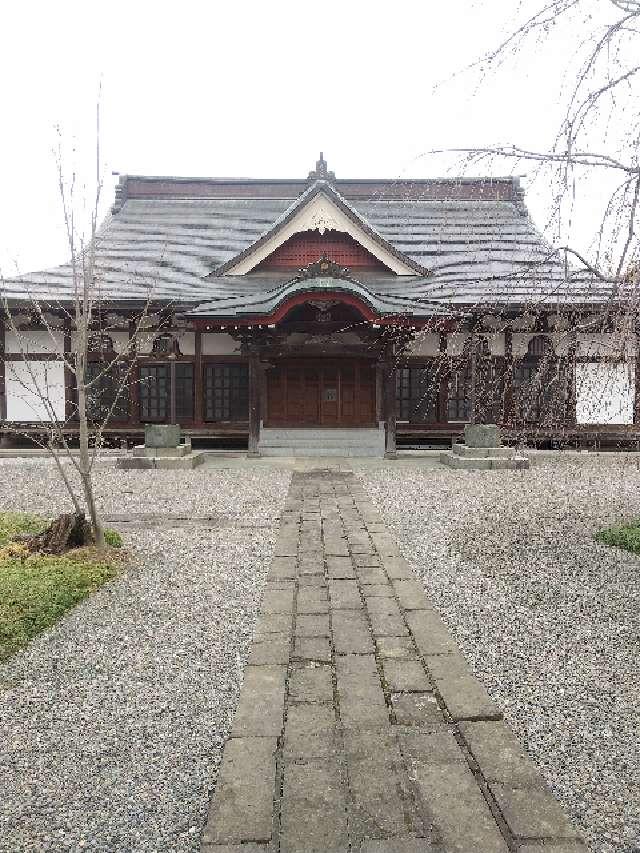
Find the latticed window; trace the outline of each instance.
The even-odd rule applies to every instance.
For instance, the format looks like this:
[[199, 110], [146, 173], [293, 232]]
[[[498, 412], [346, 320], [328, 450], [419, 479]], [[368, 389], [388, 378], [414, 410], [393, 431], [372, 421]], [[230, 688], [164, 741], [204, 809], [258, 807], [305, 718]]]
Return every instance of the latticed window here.
[[127, 365], [121, 362], [89, 361], [86, 365], [85, 374], [86, 381], [89, 386], [87, 390], [87, 415], [93, 421], [100, 422], [108, 417], [110, 421], [126, 420], [129, 415], [129, 395], [127, 379]]
[[248, 416], [248, 366], [244, 364], [230, 364], [210, 364], [206, 365], [204, 386], [205, 398], [205, 420], [210, 421], [225, 421], [246, 420]]
[[139, 371], [140, 381], [139, 385], [140, 417], [142, 421], [160, 421], [168, 419], [170, 407], [170, 364], [156, 364], [154, 365], [141, 365]]
[[[500, 418], [500, 393], [501, 389], [499, 379], [488, 341], [485, 337], [480, 336], [474, 339], [475, 353], [475, 378], [474, 417], [477, 422], [494, 422]], [[450, 376], [447, 413], [448, 421], [468, 421], [471, 417], [471, 346], [467, 346], [462, 356], [452, 370]]]
[[192, 363], [184, 362], [175, 362], [175, 387], [176, 409], [176, 418], [178, 421], [191, 419], [194, 417], [194, 367]]
[[439, 387], [438, 375], [435, 365], [422, 367], [403, 367], [398, 369], [396, 373], [396, 411], [398, 420], [413, 422], [435, 422], [437, 418], [437, 406]]
[[533, 338], [529, 343], [527, 352], [523, 359], [514, 365], [513, 380], [516, 402], [517, 417], [524, 422], [536, 424], [549, 424], [564, 420], [568, 391], [567, 375], [562, 360], [557, 358], [549, 339], [542, 335]]
[[461, 368], [452, 371], [450, 377], [447, 407], [447, 415], [448, 421], [465, 421], [469, 419], [469, 393], [470, 372], [468, 364], [464, 364]]

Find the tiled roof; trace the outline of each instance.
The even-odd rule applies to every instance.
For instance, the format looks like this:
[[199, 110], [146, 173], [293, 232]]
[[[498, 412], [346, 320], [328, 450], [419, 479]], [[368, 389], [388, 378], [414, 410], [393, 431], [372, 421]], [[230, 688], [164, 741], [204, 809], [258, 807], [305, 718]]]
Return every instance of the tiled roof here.
[[[425, 304], [425, 313], [429, 313], [434, 300], [446, 305], [525, 305], [531, 303], [597, 303], [611, 296], [607, 286], [585, 282], [566, 282], [562, 262], [537, 231], [524, 207], [517, 179], [464, 179], [460, 181], [335, 181], [352, 210], [396, 250], [430, 275], [360, 277], [363, 284], [380, 299], [400, 299]], [[104, 224], [99, 235], [97, 252], [100, 289], [103, 298], [121, 303], [143, 299], [151, 292], [153, 299], [185, 307], [256, 295], [274, 287], [274, 281], [256, 273], [241, 277], [216, 275], [216, 271], [269, 231], [291, 206], [293, 199], [308, 186], [303, 182], [193, 179], [128, 178], [122, 182], [115, 211]], [[69, 268], [64, 266], [7, 280], [4, 291], [10, 299], [37, 298], [49, 303], [72, 298], [72, 282]]]

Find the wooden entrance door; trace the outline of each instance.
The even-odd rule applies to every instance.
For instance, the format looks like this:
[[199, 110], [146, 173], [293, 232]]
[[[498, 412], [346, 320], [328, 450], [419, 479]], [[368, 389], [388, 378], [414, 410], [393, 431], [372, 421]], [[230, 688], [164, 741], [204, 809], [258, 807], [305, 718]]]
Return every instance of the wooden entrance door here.
[[267, 371], [267, 426], [372, 426], [375, 422], [375, 367], [371, 361], [347, 360], [340, 362], [325, 360], [294, 360], [280, 362]]

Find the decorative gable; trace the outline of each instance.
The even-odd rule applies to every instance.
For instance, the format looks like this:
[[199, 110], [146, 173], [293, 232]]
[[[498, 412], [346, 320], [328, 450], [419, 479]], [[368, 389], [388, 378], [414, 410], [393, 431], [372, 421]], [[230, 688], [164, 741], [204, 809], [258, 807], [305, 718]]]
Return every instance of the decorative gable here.
[[316, 231], [307, 231], [292, 236], [255, 267], [255, 272], [287, 270], [298, 270], [325, 258], [342, 267], [346, 267], [353, 271], [367, 271], [388, 272], [388, 268], [378, 259], [347, 233], [331, 230], [322, 232]]
[[[252, 245], [226, 263], [217, 271], [218, 275], [244, 275], [257, 269], [276, 268], [268, 263], [278, 264], [285, 256], [290, 257], [292, 246], [300, 250], [305, 243], [301, 237], [307, 237], [319, 244], [323, 238], [334, 244], [341, 240], [344, 252], [348, 240], [352, 256], [356, 254], [352, 244], [357, 244], [360, 248], [357, 258], [362, 269], [366, 257], [370, 268], [386, 271], [398, 275], [426, 274], [426, 270], [395, 248], [371, 227], [340, 195], [326, 180], [317, 180], [283, 215], [279, 220]], [[317, 255], [310, 260], [307, 256], [297, 267], [319, 259]], [[297, 243], [289, 242], [293, 237], [299, 237]], [[327, 251], [327, 257], [337, 260]], [[285, 268], [290, 268], [288, 259]]]

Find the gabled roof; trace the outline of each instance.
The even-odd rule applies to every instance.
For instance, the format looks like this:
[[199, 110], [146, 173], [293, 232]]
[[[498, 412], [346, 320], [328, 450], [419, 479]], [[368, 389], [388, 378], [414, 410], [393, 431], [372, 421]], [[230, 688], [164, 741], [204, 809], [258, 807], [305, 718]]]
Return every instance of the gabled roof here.
[[[395, 251], [421, 269], [429, 269], [429, 275], [362, 274], [357, 277], [376, 295], [411, 300], [429, 314], [435, 302], [445, 307], [484, 305], [516, 309], [533, 304], [600, 304], [611, 298], [611, 285], [593, 280], [567, 280], [561, 257], [544, 240], [527, 213], [517, 177], [406, 180], [334, 180], [333, 185], [345, 204]], [[238, 297], [248, 299], [284, 283], [285, 276], [256, 272], [248, 276], [218, 275], [214, 273], [257, 243], [309, 188], [305, 180], [204, 179], [122, 176], [114, 212], [103, 225], [97, 244], [96, 260], [101, 298], [116, 304], [133, 304], [148, 297], [180, 308]], [[53, 306], [73, 299], [73, 279], [68, 265], [3, 280], [0, 295], [15, 300], [39, 299]]]
[[268, 229], [261, 234], [255, 242], [226, 262], [215, 271], [214, 275], [240, 275], [248, 273], [293, 235], [301, 231], [318, 229], [322, 234], [325, 230], [336, 230], [346, 232], [393, 272], [398, 275], [428, 274], [427, 270], [384, 238], [327, 180], [318, 179], [283, 212]]

